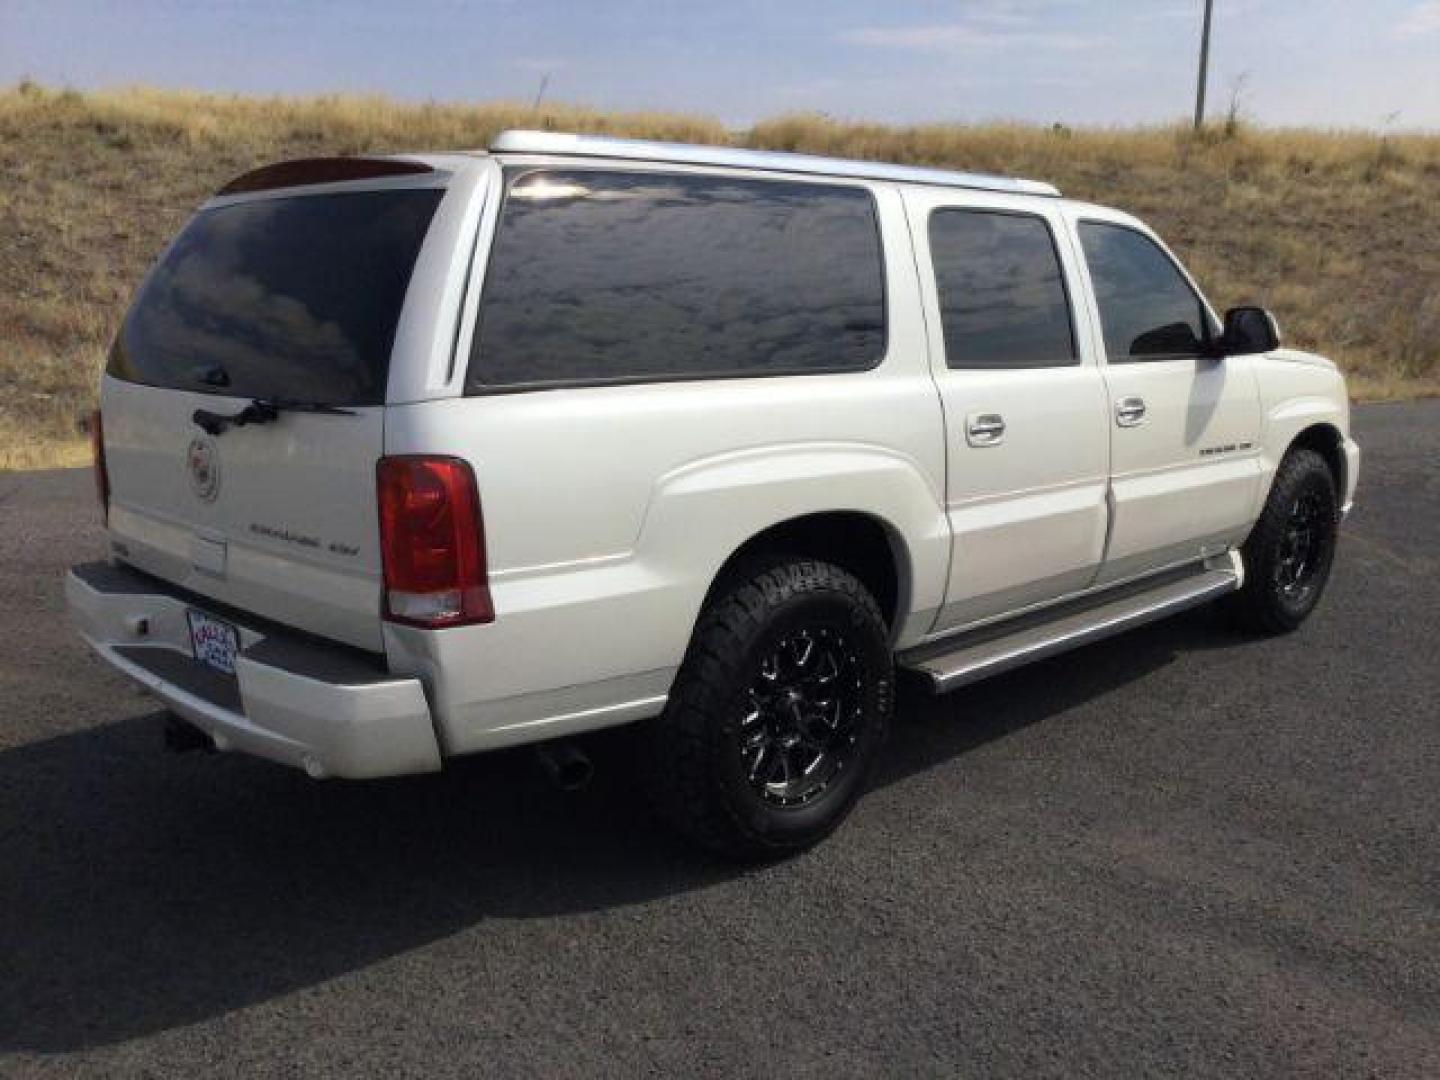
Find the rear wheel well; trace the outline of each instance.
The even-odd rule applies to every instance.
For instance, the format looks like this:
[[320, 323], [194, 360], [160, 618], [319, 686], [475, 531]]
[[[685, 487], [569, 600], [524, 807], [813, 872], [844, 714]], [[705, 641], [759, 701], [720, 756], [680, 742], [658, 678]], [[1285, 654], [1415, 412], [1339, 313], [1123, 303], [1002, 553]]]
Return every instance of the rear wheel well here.
[[1342, 444], [1342, 436], [1338, 429], [1329, 424], [1322, 423], [1310, 426], [1301, 432], [1293, 439], [1289, 449], [1304, 447], [1312, 450], [1319, 454], [1325, 461], [1333, 479], [1337, 495], [1343, 498], [1345, 487], [1345, 460]]
[[736, 577], [758, 564], [793, 558], [815, 559], [836, 565], [856, 577], [872, 595], [891, 629], [897, 625], [903, 587], [901, 550], [887, 525], [871, 515], [854, 511], [840, 511], [811, 514], [779, 523], [753, 536], [731, 555], [717, 573], [705, 602], [732, 585]]

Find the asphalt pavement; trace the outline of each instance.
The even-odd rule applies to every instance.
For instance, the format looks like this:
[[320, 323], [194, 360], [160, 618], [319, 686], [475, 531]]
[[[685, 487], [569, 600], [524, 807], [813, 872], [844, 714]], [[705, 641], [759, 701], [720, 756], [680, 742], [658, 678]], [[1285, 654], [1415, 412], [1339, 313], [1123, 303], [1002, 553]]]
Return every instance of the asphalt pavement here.
[[1440, 402], [1358, 408], [1355, 427], [1365, 452], [1358, 509], [1346, 525], [1331, 587], [1313, 620], [1288, 638], [1247, 641], [1203, 609], [934, 700], [909, 692], [874, 785], [844, 829], [816, 851], [777, 866], [739, 870], [696, 855], [653, 825], [627, 778], [624, 739], [601, 740], [597, 781], [578, 795], [553, 791], [524, 751], [467, 760], [437, 776], [365, 783], [313, 782], [297, 772], [235, 756], [163, 753], [158, 709], [79, 645], [63, 619], [62, 569], [103, 552], [88, 472], [0, 474], [0, 1075], [574, 1075], [1435, 1077], [1440, 1067]]

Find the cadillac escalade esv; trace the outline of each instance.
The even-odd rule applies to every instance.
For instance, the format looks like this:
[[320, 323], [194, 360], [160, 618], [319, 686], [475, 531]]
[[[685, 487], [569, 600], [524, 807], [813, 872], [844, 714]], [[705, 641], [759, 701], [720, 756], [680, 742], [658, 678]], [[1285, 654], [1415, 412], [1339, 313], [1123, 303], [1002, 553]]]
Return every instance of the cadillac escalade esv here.
[[1292, 631], [1318, 604], [1359, 467], [1342, 376], [1326, 359], [1280, 346], [1275, 319], [1258, 307], [1216, 315], [1175, 256], [1139, 221], [1031, 181], [807, 156], [509, 131], [484, 152], [302, 160], [264, 167], [231, 182], [200, 209], [145, 279], [112, 347], [93, 430], [108, 557], [71, 570], [66, 593], [77, 629], [105, 660], [154, 692], [193, 740], [294, 765], [315, 777], [375, 777], [440, 769], [448, 757], [535, 742], [559, 774], [574, 780], [584, 767], [574, 735], [631, 724], [640, 779], [668, 820], [693, 840], [734, 857], [764, 858], [805, 848], [836, 827], [860, 793], [892, 713], [896, 668], [914, 670], [938, 692], [1213, 599], [1254, 632]]

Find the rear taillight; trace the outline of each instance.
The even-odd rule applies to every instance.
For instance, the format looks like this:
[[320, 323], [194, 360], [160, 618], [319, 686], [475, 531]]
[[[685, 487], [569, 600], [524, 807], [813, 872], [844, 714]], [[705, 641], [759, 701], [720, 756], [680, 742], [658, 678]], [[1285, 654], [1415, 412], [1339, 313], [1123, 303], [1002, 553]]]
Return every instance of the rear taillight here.
[[377, 476], [382, 560], [384, 577], [384, 615], [390, 621], [431, 628], [490, 622], [495, 617], [488, 585], [483, 525], [474, 473], [465, 461], [449, 457], [397, 456], [380, 459]]
[[89, 426], [96, 494], [102, 511], [102, 522], [108, 523], [108, 508], [110, 496], [110, 488], [104, 448], [102, 417], [100, 410], [95, 408], [90, 415]]

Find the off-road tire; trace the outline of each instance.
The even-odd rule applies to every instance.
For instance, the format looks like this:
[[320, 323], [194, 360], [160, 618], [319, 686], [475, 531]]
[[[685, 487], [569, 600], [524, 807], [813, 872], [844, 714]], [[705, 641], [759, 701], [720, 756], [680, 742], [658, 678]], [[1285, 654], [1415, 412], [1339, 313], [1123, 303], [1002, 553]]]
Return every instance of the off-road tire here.
[[[1292, 448], [1280, 465], [1261, 514], [1241, 550], [1246, 575], [1243, 588], [1225, 599], [1225, 609], [1237, 626], [1248, 632], [1267, 636], [1296, 630], [1317, 606], [1329, 577], [1337, 545], [1339, 516], [1335, 481], [1324, 459], [1310, 448]], [[1308, 507], [1314, 523], [1300, 531], [1313, 536], [1313, 545], [1298, 581], [1287, 584], [1294, 570], [1296, 525], [1302, 507]]]
[[[894, 697], [894, 669], [885, 622], [874, 599], [856, 578], [836, 565], [803, 559], [756, 565], [728, 578], [703, 609], [663, 714], [640, 727], [643, 781], [661, 817], [685, 838], [724, 856], [748, 862], [780, 858], [812, 846], [836, 828], [854, 806], [888, 728]], [[834, 770], [824, 788], [802, 803], [784, 806], [751, 767], [743, 747], [755, 737], [757, 683], [772, 676], [778, 649], [800, 654], [806, 639], [824, 639], [843, 666], [852, 736], [830, 764]], [[809, 775], [797, 767], [796, 785]], [[792, 779], [788, 761], [783, 776]]]

